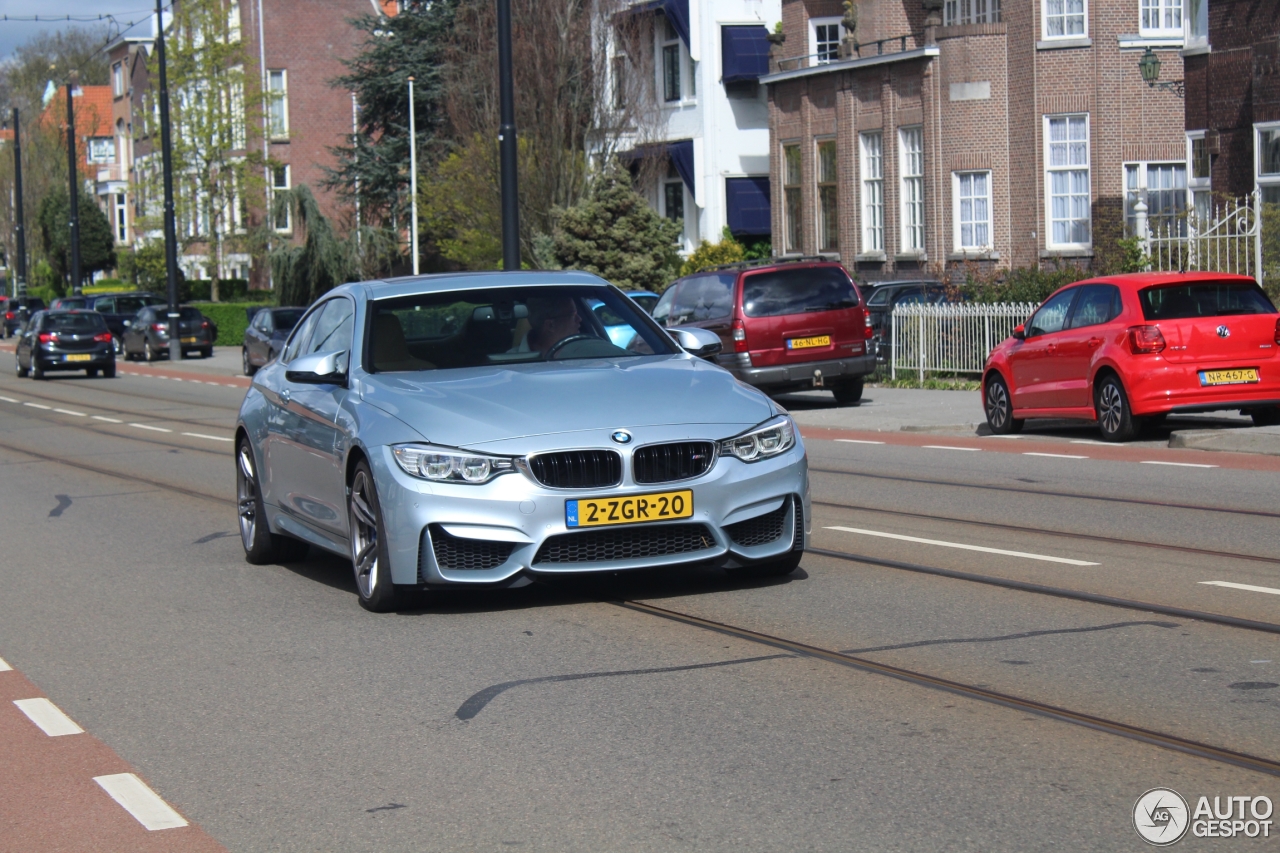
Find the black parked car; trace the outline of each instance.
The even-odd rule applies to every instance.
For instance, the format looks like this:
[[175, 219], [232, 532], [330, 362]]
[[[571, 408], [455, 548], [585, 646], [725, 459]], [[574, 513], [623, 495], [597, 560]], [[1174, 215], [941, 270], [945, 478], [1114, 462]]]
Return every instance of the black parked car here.
[[148, 292], [119, 292], [73, 297], [62, 297], [53, 301], [51, 308], [82, 308], [95, 311], [102, 315], [113, 335], [113, 342], [117, 356], [122, 355], [121, 345], [126, 327], [143, 307], [158, 305], [166, 305], [167, 301], [164, 297]]
[[37, 297], [24, 296], [7, 299], [4, 307], [3, 320], [3, 337], [12, 337], [31, 317], [35, 313], [46, 308], [44, 301]]
[[[123, 359], [130, 360], [141, 358], [151, 362], [168, 356], [170, 343], [168, 309], [165, 305], [143, 307], [129, 322], [122, 339]], [[217, 334], [216, 326], [195, 307], [179, 307], [179, 333], [182, 357], [196, 351], [204, 358], [211, 357]]]
[[258, 369], [274, 359], [283, 347], [289, 334], [305, 312], [306, 308], [260, 308], [255, 311], [245, 332], [242, 349], [243, 372], [247, 376], [252, 376]]
[[891, 281], [863, 286], [864, 294], [870, 289], [866, 302], [872, 341], [869, 345], [871, 351], [877, 354], [878, 361], [885, 362], [888, 353], [890, 329], [890, 316], [897, 305], [918, 303], [935, 304], [947, 301], [947, 288], [942, 283], [932, 280], [911, 280], [907, 281]]
[[116, 363], [111, 334], [103, 318], [94, 312], [83, 310], [46, 310], [35, 313], [20, 335], [15, 354], [16, 376], [25, 377], [29, 374], [35, 379], [43, 379], [47, 371], [84, 370], [90, 378], [101, 373], [110, 379], [116, 375]]

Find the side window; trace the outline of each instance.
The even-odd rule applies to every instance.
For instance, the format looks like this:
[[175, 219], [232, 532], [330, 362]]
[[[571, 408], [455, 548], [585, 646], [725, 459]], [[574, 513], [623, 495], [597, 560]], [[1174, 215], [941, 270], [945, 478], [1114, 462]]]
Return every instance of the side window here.
[[673, 326], [694, 321], [700, 294], [702, 289], [703, 277], [692, 277], [682, 282], [672, 307], [669, 321]]
[[1069, 328], [1073, 329], [1106, 323], [1119, 313], [1115, 309], [1118, 304], [1118, 288], [1111, 285], [1090, 285], [1080, 288], [1081, 294], [1072, 313]]
[[676, 295], [680, 286], [680, 282], [676, 282], [669, 287], [663, 294], [654, 308], [652, 318], [662, 326], [666, 326], [670, 324], [670, 315], [674, 301]]
[[1025, 329], [1027, 338], [1057, 332], [1063, 329], [1072, 301], [1082, 288], [1073, 287], [1054, 296], [1042, 305]]
[[890, 293], [888, 288], [882, 288], [875, 291], [869, 299], [867, 305], [882, 306], [887, 304], [889, 299]]
[[352, 303], [347, 299], [339, 297], [331, 300], [323, 306], [314, 325], [314, 331], [309, 342], [301, 349], [302, 354], [350, 351], [354, 326], [354, 309]]
[[311, 335], [311, 331], [320, 312], [313, 310], [307, 314], [293, 331], [279, 360], [286, 365], [303, 352], [303, 348]]
[[115, 309], [115, 300], [110, 298], [106, 299], [99, 299], [94, 304], [94, 310], [100, 313], [113, 313]]
[[729, 272], [729, 274], [711, 275], [702, 277], [699, 296], [695, 310], [695, 320], [706, 321], [728, 319], [733, 314], [733, 296], [737, 275]]

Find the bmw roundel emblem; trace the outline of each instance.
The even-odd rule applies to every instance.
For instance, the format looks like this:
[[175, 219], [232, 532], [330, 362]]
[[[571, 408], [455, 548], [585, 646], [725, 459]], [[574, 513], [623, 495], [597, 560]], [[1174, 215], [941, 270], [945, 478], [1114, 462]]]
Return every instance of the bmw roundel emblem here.
[[629, 444], [632, 440], [632, 436], [627, 430], [617, 430], [612, 433], [611, 437], [614, 442], [621, 444]]

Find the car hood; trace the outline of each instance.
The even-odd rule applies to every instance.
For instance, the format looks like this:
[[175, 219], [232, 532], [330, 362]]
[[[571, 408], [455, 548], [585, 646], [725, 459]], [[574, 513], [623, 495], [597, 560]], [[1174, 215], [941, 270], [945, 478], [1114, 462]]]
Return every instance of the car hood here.
[[[519, 452], [520, 440], [565, 433], [667, 425], [717, 425], [713, 433], [730, 435], [767, 419], [776, 410], [764, 394], [737, 381], [729, 372], [703, 361], [681, 355], [624, 359], [542, 363], [512, 366], [366, 375], [361, 382], [362, 399], [407, 423], [431, 442], [447, 446], [472, 447], [504, 441], [504, 452]], [[545, 440], [529, 442], [530, 448], [547, 446]]]

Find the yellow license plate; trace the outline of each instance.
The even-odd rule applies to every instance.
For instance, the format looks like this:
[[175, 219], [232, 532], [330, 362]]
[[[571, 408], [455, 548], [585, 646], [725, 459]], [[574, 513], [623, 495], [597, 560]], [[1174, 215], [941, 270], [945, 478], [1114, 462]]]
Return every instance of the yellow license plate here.
[[1260, 379], [1258, 369], [1244, 369], [1199, 371], [1201, 386], [1244, 384], [1258, 383]]
[[65, 361], [70, 362], [76, 362], [89, 361], [93, 358], [91, 354], [72, 354], [65, 356]]
[[831, 342], [830, 336], [823, 335], [810, 337], [787, 339], [786, 344], [787, 349], [800, 349], [830, 346]]
[[180, 340], [182, 344], [195, 344], [198, 342], [198, 338], [194, 336], [187, 337], [182, 337]]
[[669, 492], [572, 500], [566, 500], [565, 505], [566, 526], [572, 528], [631, 524], [687, 518], [693, 515], [693, 494], [690, 489]]

